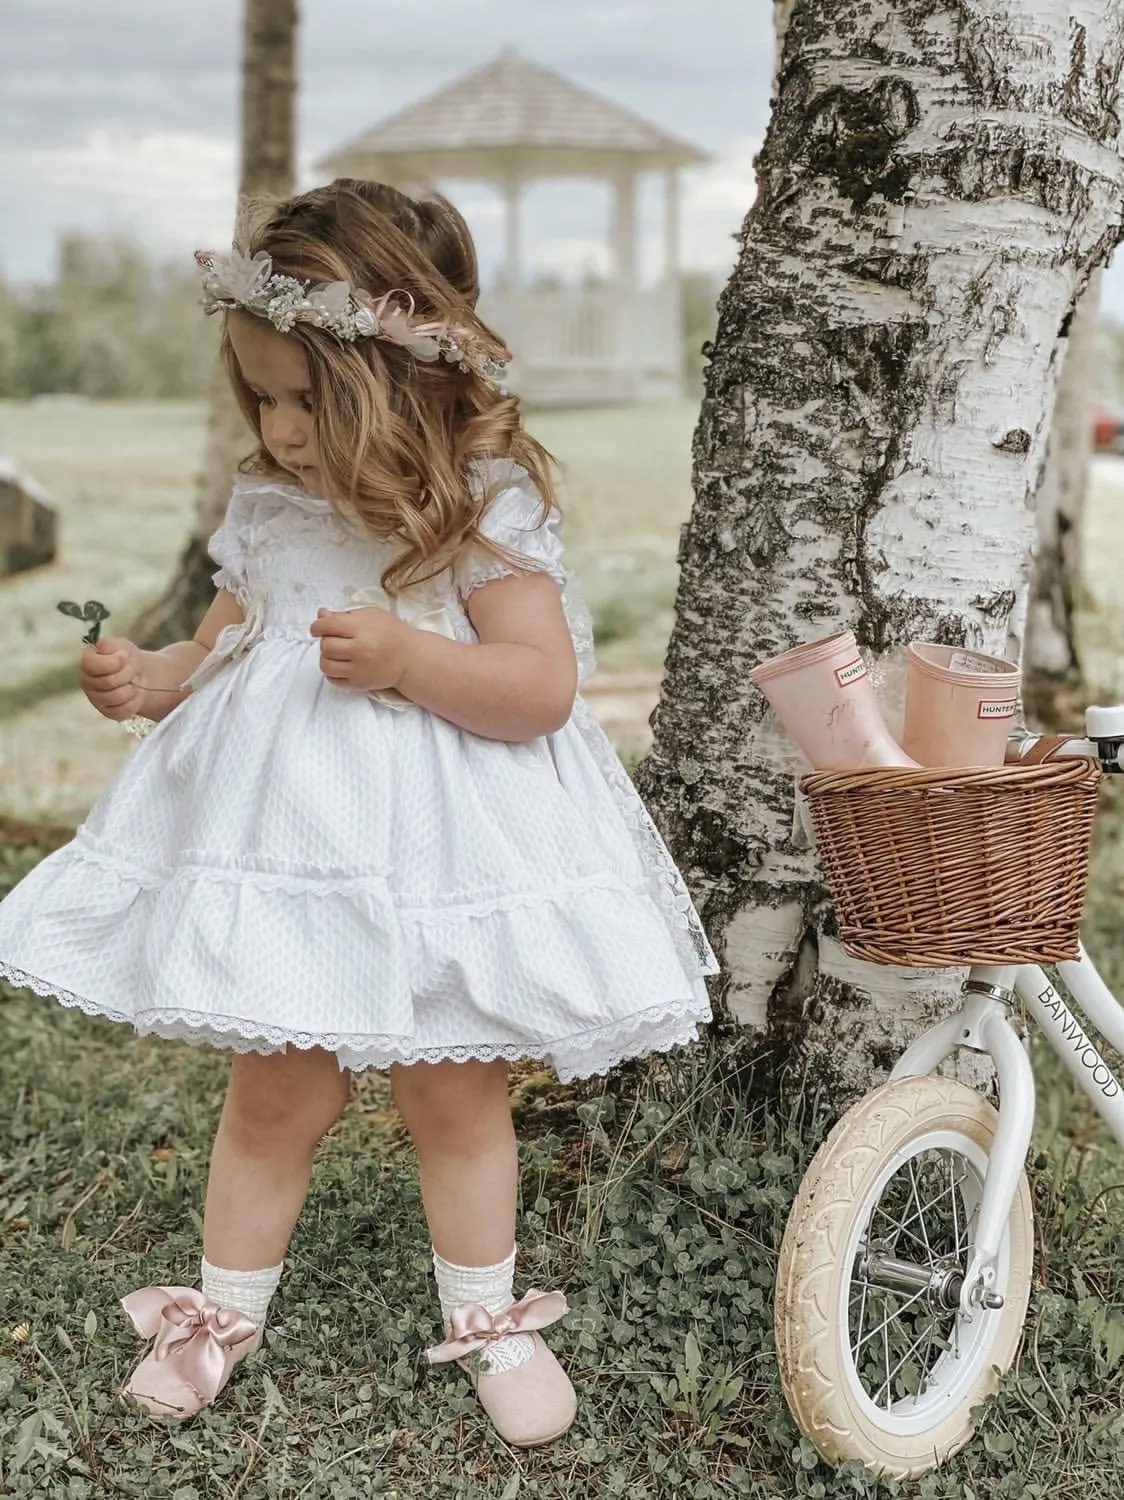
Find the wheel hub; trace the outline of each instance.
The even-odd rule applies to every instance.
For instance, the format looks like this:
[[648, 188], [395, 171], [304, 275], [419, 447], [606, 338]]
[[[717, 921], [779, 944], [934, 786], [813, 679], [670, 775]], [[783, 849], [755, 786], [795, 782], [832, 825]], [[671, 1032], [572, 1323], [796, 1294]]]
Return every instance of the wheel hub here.
[[[963, 1268], [955, 1258], [947, 1257], [928, 1266], [905, 1260], [893, 1255], [885, 1244], [874, 1244], [860, 1251], [855, 1263], [856, 1276], [869, 1285], [910, 1294], [933, 1309], [952, 1312], [959, 1308], [965, 1279]], [[981, 1287], [975, 1301], [985, 1308], [993, 1310], [1004, 1306], [1002, 1297]]]

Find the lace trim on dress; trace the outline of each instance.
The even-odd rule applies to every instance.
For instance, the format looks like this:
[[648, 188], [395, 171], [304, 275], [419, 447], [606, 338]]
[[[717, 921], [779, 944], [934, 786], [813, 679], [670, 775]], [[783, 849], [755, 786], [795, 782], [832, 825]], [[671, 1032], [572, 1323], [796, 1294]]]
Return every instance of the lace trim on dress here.
[[[554, 579], [561, 589], [563, 609], [573, 642], [577, 661], [579, 686], [583, 686], [596, 671], [596, 661], [593, 620], [576, 575], [566, 569], [551, 563], [528, 560], [534, 571], [544, 572]], [[477, 588], [506, 577], [520, 576], [515, 570], [504, 565], [497, 559], [476, 571], [463, 596], [466, 600]]]
[[580, 733], [606, 780], [618, 794], [620, 812], [642, 852], [658, 891], [660, 903], [671, 919], [670, 929], [681, 959], [689, 971], [697, 969], [704, 974], [718, 974], [720, 967], [682, 877], [649, 813], [601, 727], [584, 701], [578, 698], [571, 721]]
[[334, 1052], [343, 1068], [359, 1071], [369, 1068], [384, 1070], [394, 1063], [544, 1060], [554, 1066], [562, 1082], [604, 1073], [627, 1059], [697, 1041], [699, 1026], [710, 1019], [708, 1003], [700, 996], [638, 1012], [610, 1024], [553, 1041], [416, 1048], [404, 1037], [349, 1033], [303, 1033], [175, 1008], [146, 1019], [127, 1016], [0, 962], [0, 980], [54, 999], [87, 1015], [131, 1024], [138, 1034], [216, 1046], [240, 1053], [279, 1051], [289, 1044], [305, 1050], [315, 1046]]

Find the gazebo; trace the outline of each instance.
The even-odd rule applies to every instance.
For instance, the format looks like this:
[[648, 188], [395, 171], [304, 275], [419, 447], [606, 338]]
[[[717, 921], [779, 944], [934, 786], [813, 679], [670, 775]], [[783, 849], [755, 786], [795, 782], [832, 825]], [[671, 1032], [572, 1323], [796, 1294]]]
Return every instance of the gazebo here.
[[[513, 348], [512, 387], [534, 404], [556, 405], [638, 401], [679, 395], [681, 388], [682, 340], [679, 270], [679, 172], [709, 159], [701, 150], [666, 134], [649, 122], [510, 50], [343, 145], [316, 164], [318, 172], [380, 180], [414, 193], [448, 179], [483, 181], [500, 191], [506, 207], [506, 255], [497, 283], [482, 290], [479, 311]], [[552, 178], [591, 178], [610, 183], [613, 191], [612, 274], [607, 283], [583, 288], [527, 286], [522, 269], [521, 203], [527, 184]], [[642, 290], [637, 274], [637, 178], [648, 172], [662, 173], [664, 184], [664, 248], [662, 273], [656, 285]]]

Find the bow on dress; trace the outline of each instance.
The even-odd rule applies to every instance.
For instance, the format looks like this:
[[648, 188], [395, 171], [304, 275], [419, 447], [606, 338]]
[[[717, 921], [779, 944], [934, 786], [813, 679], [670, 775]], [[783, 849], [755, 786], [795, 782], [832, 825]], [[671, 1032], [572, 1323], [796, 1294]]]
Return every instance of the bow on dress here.
[[240, 622], [226, 626], [219, 633], [211, 651], [181, 685], [181, 689], [197, 689], [219, 672], [226, 664], [245, 654], [260, 639], [265, 623], [266, 595], [260, 591], [252, 591], [244, 585], [236, 591], [235, 596], [244, 613], [244, 619]]
[[[449, 639], [458, 639], [452, 616], [447, 607], [409, 589], [393, 599], [382, 586], [374, 585], [351, 591], [349, 596], [353, 601], [341, 613], [371, 607], [381, 608], [395, 615], [405, 623], [415, 628], [441, 635]], [[367, 696], [397, 710], [415, 708], [416, 704], [393, 689], [371, 690]]]
[[177, 1286], [150, 1286], [124, 1296], [120, 1302], [139, 1334], [156, 1340], [146, 1372], [146, 1396], [174, 1405], [185, 1381], [206, 1402], [214, 1401], [226, 1374], [227, 1352], [256, 1333], [259, 1326], [244, 1313], [209, 1302], [198, 1290]]
[[[182, 689], [198, 689], [230, 663], [245, 655], [261, 638], [265, 623], [267, 594], [242, 585], [234, 594], [244, 613], [244, 619], [221, 630], [211, 651], [181, 685]], [[457, 639], [456, 630], [450, 610], [432, 598], [409, 591], [394, 599], [379, 585], [351, 590], [348, 596], [353, 601], [340, 613], [371, 607], [383, 608], [415, 628]], [[396, 709], [411, 708], [417, 706], [393, 689], [371, 691], [367, 696]]]
[[549, 1326], [564, 1316], [568, 1310], [566, 1298], [562, 1292], [545, 1293], [532, 1289], [501, 1313], [492, 1314], [479, 1303], [465, 1303], [454, 1309], [450, 1317], [449, 1334], [445, 1341], [424, 1351], [422, 1358], [428, 1365], [457, 1361], [484, 1351], [487, 1345], [516, 1334], [529, 1333]]

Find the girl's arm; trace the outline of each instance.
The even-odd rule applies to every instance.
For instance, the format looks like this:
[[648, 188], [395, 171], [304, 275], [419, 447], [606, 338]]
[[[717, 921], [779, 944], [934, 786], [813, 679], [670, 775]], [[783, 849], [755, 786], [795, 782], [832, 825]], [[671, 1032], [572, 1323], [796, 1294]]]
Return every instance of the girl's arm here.
[[144, 707], [138, 711], [144, 717], [160, 720], [189, 695], [192, 689], [182, 690], [181, 685], [210, 653], [222, 629], [229, 625], [241, 623], [244, 618], [244, 611], [229, 590], [222, 588], [218, 593], [202, 619], [192, 640], [176, 642], [156, 651], [139, 651], [139, 680], [145, 692]]
[[245, 614], [231, 593], [223, 588], [208, 609], [192, 641], [176, 642], [158, 651], [144, 651], [127, 638], [107, 637], [82, 652], [79, 681], [91, 702], [105, 717], [122, 722], [136, 715], [160, 721], [188, 695], [180, 686], [196, 667], [209, 654], [222, 627], [241, 622]]
[[571, 715], [577, 686], [577, 664], [556, 581], [543, 573], [504, 577], [473, 590], [465, 606], [480, 643], [466, 645], [426, 631], [412, 631], [404, 669], [396, 688], [412, 701], [483, 737], [512, 741], [531, 739], [560, 729]]
[[561, 729], [571, 714], [577, 685], [577, 664], [556, 581], [542, 572], [503, 577], [471, 591], [465, 608], [480, 640], [470, 645], [407, 625], [389, 612], [375, 607], [340, 613], [323, 611], [311, 629], [321, 640], [321, 665], [327, 679], [339, 686], [364, 691], [394, 688], [415, 703], [484, 738], [521, 742]]

